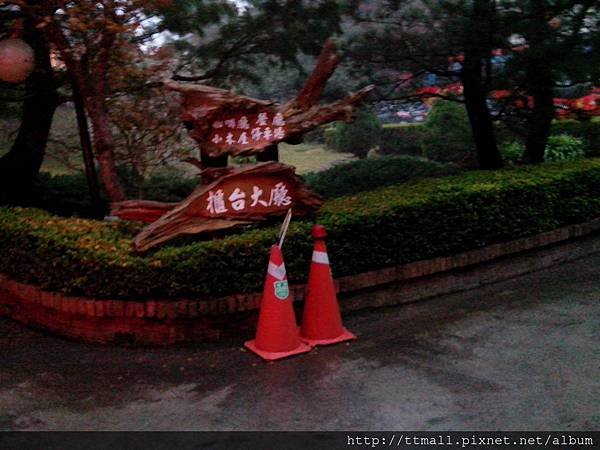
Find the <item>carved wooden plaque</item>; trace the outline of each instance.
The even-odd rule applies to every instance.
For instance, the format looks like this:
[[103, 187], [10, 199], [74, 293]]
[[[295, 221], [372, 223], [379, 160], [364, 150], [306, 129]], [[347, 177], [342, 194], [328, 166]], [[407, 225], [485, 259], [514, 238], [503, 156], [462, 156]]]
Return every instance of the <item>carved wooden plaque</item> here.
[[186, 199], [143, 230], [134, 240], [134, 246], [137, 251], [146, 251], [154, 246], [180, 235], [204, 233], [265, 220], [270, 217], [285, 215], [288, 209], [292, 208], [295, 216], [306, 215], [318, 209], [322, 203], [320, 197], [306, 188], [299, 177], [294, 172], [294, 168], [277, 162], [267, 162], [245, 166], [237, 169], [208, 185], [201, 185]]
[[210, 125], [208, 140], [212, 146], [238, 153], [242, 151], [265, 147], [283, 141], [287, 135], [287, 125], [282, 113], [270, 109], [266, 109], [248, 113], [241, 112], [228, 114], [222, 114], [215, 116]]
[[223, 155], [246, 155], [259, 153], [271, 145], [286, 141], [292, 142], [313, 129], [323, 124], [338, 120], [352, 121], [354, 106], [363, 100], [374, 87], [368, 86], [336, 102], [320, 105], [318, 102], [328, 80], [333, 73], [340, 60], [335, 43], [330, 40], [325, 45], [318, 59], [315, 67], [302, 89], [295, 98], [284, 104], [247, 97], [233, 92], [204, 85], [187, 85], [171, 82], [167, 83], [167, 88], [181, 93], [183, 98], [183, 112], [181, 118], [190, 131], [192, 136], [209, 156], [216, 157]]

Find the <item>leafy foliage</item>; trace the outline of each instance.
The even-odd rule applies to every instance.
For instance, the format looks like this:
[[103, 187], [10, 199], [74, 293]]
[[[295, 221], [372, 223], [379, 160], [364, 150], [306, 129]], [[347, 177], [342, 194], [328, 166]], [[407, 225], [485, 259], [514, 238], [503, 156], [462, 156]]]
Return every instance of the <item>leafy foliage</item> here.
[[332, 126], [328, 124], [319, 127], [307, 133], [303, 137], [303, 141], [307, 143], [324, 144], [326, 139], [325, 134], [328, 129], [332, 128]]
[[554, 161], [573, 160], [583, 158], [585, 154], [585, 145], [582, 140], [565, 134], [562, 134], [549, 137], [545, 153], [545, 161]]
[[[52, 175], [43, 171], [38, 177], [31, 198], [26, 202], [27, 206], [42, 208], [52, 213], [65, 216], [92, 217], [94, 212], [91, 208], [88, 188], [85, 175], [80, 172], [72, 174]], [[141, 197], [150, 200], [170, 202], [180, 201], [192, 192], [199, 182], [197, 179], [175, 175], [169, 172], [162, 172], [150, 176], [143, 181]], [[139, 186], [131, 176], [131, 171], [122, 166], [119, 170], [121, 178], [125, 181], [123, 186], [129, 198], [135, 198], [139, 193]], [[104, 212], [108, 214], [108, 200], [106, 194], [103, 194]]]
[[[566, 120], [554, 120], [551, 126], [551, 136], [562, 135], [568, 135], [579, 139], [583, 142], [586, 156], [591, 157], [600, 156], [600, 120], [596, 118], [588, 121]], [[523, 143], [523, 136], [512, 131], [503, 123], [496, 123], [498, 139], [504, 146], [512, 142], [516, 142]]]
[[[55, 214], [67, 216], [91, 217], [95, 214], [91, 207], [91, 202], [86, 178], [84, 173], [55, 175], [53, 176], [46, 172], [42, 172], [38, 176], [33, 189], [33, 193], [31, 198], [26, 204], [36, 207], [43, 208]], [[108, 211], [108, 202], [105, 195], [103, 201], [105, 210]]]
[[[583, 140], [564, 134], [550, 136], [545, 151], [545, 160], [549, 162], [573, 160], [579, 159], [584, 157], [586, 152], [586, 146]], [[520, 141], [514, 141], [503, 144], [502, 148], [502, 154], [506, 161], [513, 163], [517, 163], [522, 162], [525, 150], [525, 146]]]
[[[176, 7], [169, 11], [166, 26], [172, 31], [179, 33], [181, 37], [175, 42], [185, 61], [180, 68], [196, 73], [204, 80], [210, 79], [212, 83], [231, 86], [248, 79], [258, 81], [257, 72], [271, 76], [275, 75], [268, 70], [269, 66], [277, 65], [303, 70], [299, 58], [301, 54], [316, 56], [326, 39], [340, 31], [339, 23], [342, 12], [340, 2], [333, 0], [320, 0], [311, 2], [260, 0], [249, 0], [244, 3], [242, 8], [234, 8], [231, 2], [219, 2], [225, 5], [229, 4], [230, 10], [225, 14], [216, 13], [220, 20], [211, 26], [207, 26], [206, 21], [197, 21], [194, 16]], [[186, 36], [190, 32], [202, 37], [199, 45], [192, 44]], [[192, 9], [197, 0], [186, 0]]]
[[361, 108], [358, 112], [355, 120], [351, 124], [341, 123], [336, 123], [328, 134], [326, 141], [327, 146], [332, 149], [343, 152], [351, 153], [359, 158], [365, 158], [370, 150], [376, 147], [379, 143], [381, 132], [381, 124], [373, 112], [365, 108]]
[[423, 152], [423, 140], [425, 127], [422, 125], [384, 125], [382, 129], [381, 138], [379, 146], [379, 153], [386, 155], [401, 155], [422, 156]]
[[455, 166], [439, 163], [406, 156], [398, 157], [389, 157], [382, 157], [359, 160], [344, 164], [337, 165], [321, 172], [307, 174], [304, 177], [309, 187], [326, 198], [333, 198], [350, 194], [355, 194], [380, 187], [403, 183], [429, 177], [440, 177], [456, 173], [459, 169]]
[[200, 180], [194, 177], [185, 177], [166, 172], [162, 172], [153, 175], [145, 179], [143, 186], [143, 198], [156, 201], [175, 202], [180, 201], [189, 195], [198, 185]]
[[600, 118], [596, 118], [588, 121], [564, 120], [553, 122], [551, 130], [552, 135], [566, 134], [581, 139], [585, 144], [587, 156], [600, 156]]
[[[359, 195], [342, 197], [326, 202], [315, 219], [329, 230], [329, 250], [335, 276], [343, 276], [462, 251], [551, 230], [563, 225], [589, 220], [600, 215], [600, 159], [590, 159], [571, 162], [554, 163], [536, 167], [526, 166], [493, 172], [469, 172], [456, 176], [382, 188]], [[18, 281], [35, 284], [45, 289], [100, 298], [147, 299], [199, 296], [217, 296], [239, 292], [254, 292], [260, 290], [268, 257], [268, 248], [276, 239], [277, 228], [250, 229], [246, 232], [221, 239], [160, 248], [156, 252], [143, 256], [130, 254], [130, 241], [140, 225], [128, 223], [113, 223], [60, 218], [35, 209], [1, 208], [0, 213], [0, 271]], [[309, 221], [296, 221], [290, 228], [284, 251], [291, 283], [305, 280], [312, 248]]]
[[504, 143], [501, 147], [501, 151], [504, 161], [508, 162], [513, 164], [522, 161], [525, 148], [521, 142], [515, 141]]
[[140, 91], [132, 94], [115, 97], [109, 101], [111, 123], [113, 127], [116, 146], [115, 153], [115, 158], [118, 164], [127, 166], [130, 170], [131, 179], [135, 182], [136, 188], [135, 197], [141, 196], [144, 189], [144, 183], [150, 172], [178, 161], [191, 154], [197, 148], [177, 118], [180, 113], [180, 100], [179, 96], [161, 89]]
[[436, 161], [461, 163], [465, 161], [469, 161], [474, 156], [474, 145], [466, 112], [464, 106], [457, 103], [446, 101], [438, 101], [434, 104], [425, 124], [426, 128], [423, 139], [423, 147], [425, 156]]

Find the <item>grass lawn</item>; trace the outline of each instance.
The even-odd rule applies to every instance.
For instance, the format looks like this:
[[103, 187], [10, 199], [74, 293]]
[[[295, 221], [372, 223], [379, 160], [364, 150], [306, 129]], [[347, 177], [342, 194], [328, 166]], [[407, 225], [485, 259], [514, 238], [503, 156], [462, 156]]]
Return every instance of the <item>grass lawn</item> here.
[[302, 144], [296, 145], [282, 144], [279, 146], [280, 152], [280, 161], [296, 167], [297, 173], [301, 174], [323, 170], [330, 167], [336, 163], [350, 161], [355, 159], [354, 155], [347, 153], [339, 153], [330, 151], [326, 149], [318, 144]]
[[[301, 174], [320, 171], [328, 168], [337, 163], [351, 161], [356, 159], [352, 154], [335, 152], [328, 150], [319, 144], [307, 144], [291, 145], [283, 143], [279, 145], [280, 162], [296, 167], [296, 173]], [[188, 176], [193, 176], [197, 173], [197, 169], [187, 163], [175, 162], [172, 167], [177, 171]]]

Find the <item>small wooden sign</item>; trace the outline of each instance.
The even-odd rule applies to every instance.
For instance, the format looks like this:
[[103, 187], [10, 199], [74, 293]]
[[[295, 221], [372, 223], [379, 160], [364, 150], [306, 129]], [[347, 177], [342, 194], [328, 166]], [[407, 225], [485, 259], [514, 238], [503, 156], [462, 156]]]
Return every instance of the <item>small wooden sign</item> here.
[[211, 123], [208, 139], [211, 146], [238, 153], [242, 151], [265, 147], [283, 141], [287, 135], [286, 122], [282, 113], [268, 109], [252, 113], [235, 112], [228, 114], [222, 114], [214, 118]]
[[205, 85], [194, 85], [171, 82], [166, 83], [167, 88], [181, 93], [183, 98], [182, 119], [192, 136], [208, 156], [212, 157], [259, 154], [271, 146], [283, 142], [297, 142], [303, 135], [319, 126], [333, 121], [342, 120], [348, 122], [352, 120], [355, 105], [361, 102], [374, 87], [369, 85], [337, 102], [319, 105], [319, 99], [327, 82], [340, 61], [341, 56], [336, 50], [335, 41], [329, 40], [325, 45], [317, 61], [314, 69], [301, 90], [295, 98], [283, 104], [272, 101], [256, 99], [225, 90]]
[[241, 167], [207, 185], [201, 185], [186, 199], [143, 230], [134, 240], [134, 248], [138, 251], [145, 251], [161, 243], [180, 235], [206, 233], [251, 223], [263, 221], [270, 217], [284, 216], [292, 207], [296, 216], [308, 215], [318, 209], [322, 203], [320, 197], [306, 188], [302, 181], [294, 172], [294, 167], [275, 162], [266, 162]]

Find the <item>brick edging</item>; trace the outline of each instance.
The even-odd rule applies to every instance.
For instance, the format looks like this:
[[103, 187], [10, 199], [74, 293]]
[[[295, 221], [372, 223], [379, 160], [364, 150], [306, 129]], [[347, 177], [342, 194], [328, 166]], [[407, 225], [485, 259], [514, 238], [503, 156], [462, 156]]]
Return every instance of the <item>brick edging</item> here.
[[[41, 328], [68, 337], [93, 342], [107, 343], [112, 342], [148, 345], [166, 345], [195, 340], [213, 339], [252, 326], [260, 303], [261, 293], [239, 294], [210, 299], [151, 300], [147, 301], [103, 300], [69, 296], [42, 290], [35, 286], [19, 283], [0, 273], [0, 314], [34, 327]], [[586, 223], [571, 225], [537, 235], [518, 239], [452, 255], [414, 262], [340, 278], [335, 281], [337, 290], [340, 294], [342, 309], [357, 309], [382, 305], [380, 301], [366, 299], [344, 303], [344, 297], [351, 296], [358, 292], [429, 276], [492, 261], [504, 257], [585, 236], [600, 230], [600, 217]], [[290, 288], [295, 301], [303, 301], [305, 285], [295, 285]], [[403, 302], [386, 301], [386, 305]], [[417, 293], [412, 300], [420, 298]]]
[[384, 284], [401, 281], [447, 271], [489, 261], [502, 257], [584, 236], [600, 230], [600, 217], [588, 222], [567, 226], [537, 235], [491, 245], [478, 249], [455, 254], [448, 256], [413, 262], [397, 266], [340, 278], [336, 281], [339, 285], [338, 292], [343, 293], [372, 287]]

